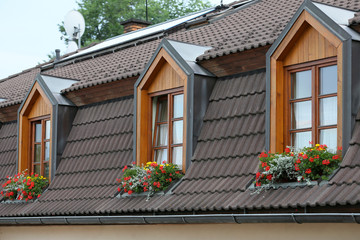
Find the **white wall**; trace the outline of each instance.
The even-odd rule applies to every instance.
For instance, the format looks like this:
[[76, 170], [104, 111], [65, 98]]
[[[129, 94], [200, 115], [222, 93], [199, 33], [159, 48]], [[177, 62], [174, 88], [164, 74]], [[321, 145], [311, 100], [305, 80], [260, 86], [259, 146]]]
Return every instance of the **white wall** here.
[[117, 239], [124, 239], [128, 240], [135, 239], [142, 239], [147, 240], [152, 239], [163, 240], [161, 239], [183, 240], [194, 239], [199, 240], [238, 239], [291, 240], [309, 240], [316, 239], [337, 240], [341, 239], [352, 240], [360, 240], [360, 225], [356, 224], [294, 224], [291, 223], [287, 224], [203, 224], [181, 225], [120, 225], [100, 226], [96, 225], [92, 226], [87, 225], [73, 226], [22, 226], [0, 227], [0, 240], [4, 240], [8, 239], [15, 240], [20, 239], [33, 240], [57, 240], [84, 239], [88, 240], [97, 239], [104, 239], [108, 240]]

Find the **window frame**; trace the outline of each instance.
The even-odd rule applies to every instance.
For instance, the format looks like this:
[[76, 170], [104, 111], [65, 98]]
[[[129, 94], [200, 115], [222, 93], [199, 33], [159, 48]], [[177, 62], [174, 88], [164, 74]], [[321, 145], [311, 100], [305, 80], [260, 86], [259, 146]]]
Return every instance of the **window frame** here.
[[[320, 68], [325, 67], [338, 65], [337, 57], [331, 57], [329, 58], [323, 59], [309, 62], [292, 65], [284, 68], [285, 76], [285, 114], [286, 119], [285, 124], [284, 138], [286, 145], [291, 146], [291, 134], [298, 132], [311, 131], [312, 141], [314, 143], [320, 143], [320, 130], [337, 128], [338, 137], [339, 131], [339, 101], [342, 101], [339, 98], [339, 80], [337, 75], [337, 92], [335, 93], [320, 95]], [[291, 73], [305, 71], [307, 70], [311, 70], [311, 97], [302, 98], [296, 99], [291, 99]], [[307, 101], [311, 100], [311, 127], [307, 128], [299, 129], [292, 129], [291, 103]], [[320, 99], [332, 97], [337, 96], [337, 124], [322, 126], [320, 126]], [[339, 144], [339, 138], [337, 137], [337, 146], [341, 145], [341, 141]]]
[[[40, 165], [40, 175], [46, 177], [49, 181], [50, 183], [51, 167], [51, 115], [46, 115], [44, 116], [38, 117], [30, 119], [29, 118], [30, 130], [30, 146], [29, 157], [30, 161], [28, 163], [28, 169], [30, 169], [32, 173], [35, 173], [35, 165]], [[37, 124], [40, 122], [42, 131], [41, 132], [41, 143], [35, 142], [36, 123]], [[39, 164], [35, 164], [34, 159], [35, 161], [35, 145], [41, 145], [41, 151], [40, 162]], [[49, 160], [45, 162], [45, 145], [48, 141], [49, 143]], [[46, 121], [50, 121], [50, 138], [46, 140]], [[49, 176], [44, 176], [45, 171], [44, 167], [46, 162], [47, 163], [49, 164]]]
[[[150, 127], [148, 143], [149, 141], [149, 147], [150, 151], [149, 152], [148, 157], [151, 161], [155, 161], [155, 150], [160, 149], [167, 149], [167, 162], [172, 164], [172, 151], [171, 151], [173, 147], [179, 147], [179, 146], [183, 147], [184, 152], [185, 139], [184, 132], [184, 127], [183, 130], [183, 142], [180, 144], [172, 144], [172, 139], [173, 135], [172, 132], [173, 128], [172, 124], [174, 121], [178, 121], [182, 120], [184, 125], [184, 113], [182, 118], [172, 118], [174, 109], [173, 104], [173, 96], [182, 94], [185, 96], [184, 87], [177, 87], [179, 88], [174, 88], [149, 94], [150, 99], [150, 114], [151, 112], [150, 123], [149, 125]], [[158, 113], [159, 102], [157, 102], [156, 111], [155, 113], [152, 111], [154, 103], [154, 97], [158, 97], [161, 98], [166, 96], [168, 104], [167, 103], [168, 113], [168, 117], [167, 121], [168, 127], [168, 132], [167, 147], [161, 147], [155, 146], [156, 138], [157, 126], [163, 124], [157, 122], [157, 116], [156, 116], [153, 124], [153, 115]], [[185, 114], [185, 98], [184, 97], [183, 110]], [[183, 151], [182, 160], [182, 165], [184, 165], [184, 153]], [[152, 128], [154, 130], [152, 133]]]

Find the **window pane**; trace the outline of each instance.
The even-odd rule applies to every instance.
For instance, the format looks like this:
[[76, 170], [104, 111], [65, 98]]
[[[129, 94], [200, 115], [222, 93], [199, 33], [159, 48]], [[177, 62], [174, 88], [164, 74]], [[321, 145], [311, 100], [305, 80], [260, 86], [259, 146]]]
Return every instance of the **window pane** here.
[[48, 179], [49, 179], [49, 163], [44, 163], [44, 175], [43, 176]]
[[183, 148], [181, 147], [174, 147], [173, 150], [172, 161], [173, 163], [178, 165], [181, 169], [182, 163], [182, 156]]
[[50, 154], [49, 156], [50, 152], [50, 142], [45, 142], [45, 160], [43, 161], [49, 161], [49, 158]]
[[328, 125], [332, 125], [337, 124], [337, 97], [329, 97], [331, 98], [326, 98], [320, 99], [320, 125], [323, 126]]
[[34, 147], [35, 148], [34, 151], [34, 163], [40, 163], [41, 157], [41, 145], [39, 144], [35, 144]]
[[156, 144], [156, 146], [167, 146], [168, 140], [168, 124], [162, 124], [158, 126], [158, 130], [156, 138], [157, 139]]
[[35, 142], [41, 142], [42, 136], [42, 125], [40, 124], [35, 124]]
[[173, 138], [172, 143], [175, 144], [179, 144], [183, 142], [183, 121], [181, 120], [179, 121], [174, 121], [173, 124]]
[[294, 73], [291, 74], [291, 84], [292, 88], [291, 91], [292, 91], [291, 95], [292, 99], [296, 99], [300, 98], [311, 97], [311, 70], [307, 70], [307, 71], [298, 72]]
[[49, 120], [44, 123], [46, 123], [45, 126], [45, 139], [50, 139], [50, 121]]
[[311, 127], [312, 114], [311, 105], [311, 101], [305, 101], [303, 102], [297, 102], [292, 104], [292, 111], [291, 115], [292, 123], [292, 129], [296, 129], [307, 128]]
[[158, 149], [160, 150], [155, 150], [155, 160], [158, 164], [162, 164], [163, 161], [166, 161], [167, 163], [167, 149]]
[[40, 171], [41, 167], [40, 165], [34, 165], [34, 174], [39, 174], [40, 176], [41, 173], [41, 169]]
[[320, 93], [321, 95], [326, 94], [336, 93], [337, 91], [337, 66], [335, 65], [333, 66], [331, 66], [320, 68]]
[[301, 148], [310, 146], [308, 142], [312, 140], [311, 131], [306, 131], [308, 132], [301, 132], [293, 133], [291, 137], [292, 139], [292, 143], [290, 144], [296, 148], [296, 149], [300, 149]]
[[159, 110], [158, 116], [158, 120], [159, 122], [163, 122], [168, 120], [168, 114], [167, 99], [162, 99], [164, 100], [159, 100], [159, 107], [158, 112]]
[[185, 95], [181, 94], [179, 95], [175, 95], [174, 98], [174, 109], [173, 118], [182, 118], [183, 116], [183, 96]]
[[327, 145], [329, 150], [331, 150], [335, 152], [337, 148], [337, 129], [335, 128], [331, 128], [333, 129], [329, 129], [321, 130], [320, 133], [320, 144], [325, 144]]

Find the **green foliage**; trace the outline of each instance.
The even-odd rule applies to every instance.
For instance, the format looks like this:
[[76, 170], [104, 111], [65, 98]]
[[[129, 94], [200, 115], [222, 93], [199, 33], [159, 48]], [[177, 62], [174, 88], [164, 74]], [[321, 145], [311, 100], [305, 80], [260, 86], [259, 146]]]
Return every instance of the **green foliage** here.
[[[146, 20], [146, 1], [132, 0], [83, 0], [78, 3], [79, 7], [78, 11], [84, 16], [86, 28], [81, 40], [82, 46], [86, 46], [95, 41], [101, 41], [119, 35], [123, 33], [123, 26], [120, 25], [120, 22], [133, 18]], [[164, 21], [182, 16], [192, 12], [201, 10], [211, 6], [208, 0], [190, 0], [186, 2], [178, 0], [148, 0], [148, 20], [153, 24], [159, 23]], [[63, 34], [65, 34], [65, 30], [62, 22], [59, 26], [59, 31]]]

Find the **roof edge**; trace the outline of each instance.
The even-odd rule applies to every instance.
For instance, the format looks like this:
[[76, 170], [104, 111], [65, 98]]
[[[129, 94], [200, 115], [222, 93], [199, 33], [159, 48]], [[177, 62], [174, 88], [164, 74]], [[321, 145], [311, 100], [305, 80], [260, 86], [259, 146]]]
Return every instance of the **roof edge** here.
[[155, 216], [151, 215], [133, 216], [129, 215], [121, 216], [63, 216], [41, 217], [4, 217], [0, 218], [0, 226], [13, 225], [77, 225], [81, 224], [88, 225], [111, 225], [116, 224], [120, 225], [129, 224], [139, 224], [143, 225], [160, 224], [174, 224], [225, 223], [234, 223], [238, 224], [245, 223], [294, 223], [298, 224], [307, 223], [355, 223], [360, 224], [360, 213], [291, 213], [287, 214], [218, 214], [196, 215], [167, 215]]

